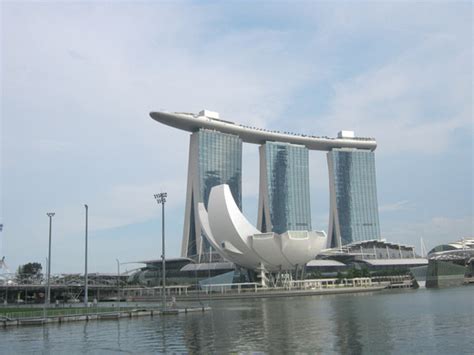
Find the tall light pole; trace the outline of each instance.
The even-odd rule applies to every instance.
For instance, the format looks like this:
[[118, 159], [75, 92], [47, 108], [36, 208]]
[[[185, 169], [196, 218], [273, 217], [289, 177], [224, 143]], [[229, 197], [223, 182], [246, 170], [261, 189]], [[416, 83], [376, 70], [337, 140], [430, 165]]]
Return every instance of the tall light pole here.
[[120, 300], [121, 302], [120, 295], [120, 263], [119, 259], [116, 259], [117, 265], [117, 289], [118, 307], [118, 311], [120, 314]]
[[[8, 276], [5, 277], [6, 283], [4, 304], [7, 305], [8, 301], [7, 302], [8, 296]], [[1, 267], [6, 269], [6, 267], [4, 263], [5, 258], [3, 255]], [[3, 246], [3, 238], [2, 240], [0, 235], [0, 246]], [[3, 224], [0, 224], [0, 232], [4, 231], [3, 230]], [[2, 247], [2, 251], [3, 253], [3, 249]]]
[[[3, 230], [3, 224], [0, 224], [0, 232], [4, 231]], [[0, 246], [3, 246], [3, 242], [2, 244], [3, 240], [1, 238], [0, 241]], [[3, 249], [2, 250], [3, 252]]]
[[84, 296], [84, 303], [85, 307], [88, 307], [88, 206], [89, 205], [85, 204], [85, 254], [85, 269], [84, 278], [85, 282], [84, 291], [85, 295]]
[[46, 214], [49, 218], [49, 241], [48, 262], [47, 283], [47, 295], [46, 304], [48, 305], [50, 304], [51, 296], [50, 281], [50, 277], [51, 271], [50, 273], [51, 267], [51, 244], [52, 224], [52, 217], [56, 214], [52, 212], [50, 212]]
[[[46, 295], [47, 295], [48, 286], [45, 286], [45, 301], [43, 305], [43, 319], [46, 319], [46, 313], [47, 315], [46, 308], [47, 304], [46, 303], [47, 299]], [[48, 258], [45, 258], [45, 264], [47, 268], [48, 266]], [[46, 274], [48, 271], [49, 270], [46, 270]]]
[[162, 204], [162, 261], [162, 303], [163, 311], [166, 311], [166, 277], [165, 254], [165, 205], [167, 194], [166, 192], [161, 192], [163, 193], [155, 194], [154, 196], [158, 204]]

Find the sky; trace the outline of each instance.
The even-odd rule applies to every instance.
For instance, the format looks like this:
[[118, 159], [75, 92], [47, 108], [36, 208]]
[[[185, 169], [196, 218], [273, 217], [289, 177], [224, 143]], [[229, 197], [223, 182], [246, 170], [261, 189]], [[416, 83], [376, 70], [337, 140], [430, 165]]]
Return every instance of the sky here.
[[[84, 272], [84, 203], [89, 205], [89, 272], [114, 272], [117, 258], [122, 263], [160, 258], [161, 252], [161, 211], [152, 194], [166, 190], [166, 256], [179, 256], [183, 227], [189, 133], [156, 123], [148, 114], [158, 110], [196, 112], [207, 109], [219, 112], [222, 118], [247, 125], [306, 134], [335, 136], [339, 130], [354, 130], [356, 135], [377, 138], [376, 173], [382, 238], [415, 246], [420, 253], [420, 237], [428, 248], [474, 234], [473, 141], [473, 7], [470, 1], [452, 2], [351, 2], [220, 1], [132, 2], [17, 2], [1, 1], [1, 86], [0, 223], [5, 224], [0, 237], [0, 250], [11, 270], [30, 261], [45, 263], [48, 251], [48, 212], [53, 212], [51, 272]], [[324, 152], [311, 151], [310, 160], [311, 208], [313, 229], [327, 231], [329, 208], [327, 161]], [[258, 195], [258, 146], [245, 143], [243, 158], [243, 211], [250, 221], [256, 222]]]

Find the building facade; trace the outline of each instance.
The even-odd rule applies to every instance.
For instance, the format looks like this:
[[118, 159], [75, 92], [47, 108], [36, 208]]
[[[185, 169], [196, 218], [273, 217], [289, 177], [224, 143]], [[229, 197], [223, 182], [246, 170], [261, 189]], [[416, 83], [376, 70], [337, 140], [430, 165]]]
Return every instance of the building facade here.
[[327, 151], [330, 184], [330, 219], [328, 235], [330, 241], [327, 247], [337, 247], [359, 241], [380, 239], [380, 233], [375, 175], [375, 164], [374, 151], [377, 146], [375, 139], [367, 137], [356, 137], [353, 131], [340, 131], [337, 137], [319, 136], [279, 131], [243, 125], [221, 118], [217, 112], [203, 110], [197, 114], [186, 112], [151, 112], [150, 116], [157, 122], [192, 133], [189, 154], [188, 180], [182, 248], [181, 256], [196, 258], [201, 261], [202, 250], [211, 251], [211, 246], [204, 240], [199, 218], [199, 203], [205, 211], [207, 207], [209, 192], [212, 187], [221, 184], [228, 184], [234, 199], [240, 210], [242, 205], [241, 186], [242, 143], [258, 144], [260, 148], [260, 180], [259, 203], [257, 227], [264, 233], [285, 233], [286, 231], [311, 230], [308, 155], [308, 150]]
[[205, 129], [201, 129], [191, 135], [190, 140], [187, 189], [184, 226], [181, 254], [182, 257], [195, 258], [199, 259], [204, 250], [208, 251], [210, 246], [206, 240], [202, 238], [202, 230], [198, 216], [198, 203], [202, 202], [207, 207], [210, 192], [213, 186], [224, 184], [229, 185], [232, 195], [240, 209], [242, 205], [242, 141], [238, 136]]
[[328, 235], [329, 239], [329, 247], [340, 247], [347, 244], [368, 240], [375, 240], [380, 239], [380, 231], [377, 196], [375, 165], [375, 156], [374, 151], [359, 149], [336, 148], [327, 153], [330, 194], [330, 215]]
[[260, 181], [258, 218], [257, 227], [262, 233], [271, 232], [281, 234], [291, 230], [311, 230], [311, 215], [310, 204], [308, 150], [305, 146], [278, 142], [267, 142], [260, 146]]

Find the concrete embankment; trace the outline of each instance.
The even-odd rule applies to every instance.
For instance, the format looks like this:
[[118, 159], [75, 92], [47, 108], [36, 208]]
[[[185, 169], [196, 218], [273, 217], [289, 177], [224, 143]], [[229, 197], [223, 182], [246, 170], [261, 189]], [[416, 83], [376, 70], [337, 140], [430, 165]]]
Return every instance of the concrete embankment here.
[[[176, 295], [175, 297], [176, 301], [197, 301], [210, 298], [213, 300], [238, 299], [259, 298], [291, 297], [300, 296], [326, 295], [333, 294], [345, 294], [367, 292], [373, 292], [382, 290], [388, 287], [390, 283], [382, 283], [379, 285], [357, 287], [341, 287], [310, 289], [287, 290], [281, 289], [257, 289], [249, 291], [245, 291], [238, 292], [234, 290], [228, 291], [209, 293], [211, 294], [201, 293], [197, 294], [193, 293], [189, 293], [186, 295]], [[148, 302], [159, 301], [160, 297], [148, 296], [135, 296], [130, 299], [130, 301], [137, 302]]]
[[[353, 286], [350, 287], [338, 285], [334, 285], [321, 288], [292, 289], [278, 288], [272, 288], [264, 289], [260, 288], [244, 289], [223, 289], [219, 292], [204, 293], [202, 292], [195, 293], [191, 292], [184, 294], [170, 296], [177, 302], [188, 302], [208, 300], [244, 299], [265, 298], [288, 297], [340, 294], [345, 294], [375, 292], [385, 289], [389, 286], [389, 282], [382, 282], [375, 285]], [[52, 323], [64, 323], [78, 321], [111, 320], [118, 320], [122, 318], [130, 318], [148, 316], [162, 316], [193, 312], [203, 312], [211, 309], [207, 307], [168, 308], [165, 312], [159, 309], [141, 308], [137, 305], [137, 308], [132, 310], [128, 309], [120, 311], [102, 312], [95, 312], [91, 309], [90, 313], [84, 314], [69, 314], [40, 317], [20, 317], [16, 318], [0, 317], [0, 326], [6, 327], [13, 326], [42, 325]], [[161, 302], [161, 296], [141, 296], [129, 297], [129, 301], [138, 302]]]
[[5, 317], [0, 319], [0, 325], [4, 327], [36, 325], [43, 325], [53, 323], [62, 323], [82, 321], [111, 320], [118, 320], [121, 318], [131, 318], [149, 316], [164, 316], [183, 313], [200, 312], [208, 311], [212, 308], [203, 306], [201, 307], [175, 308], [164, 311], [160, 310], [151, 310], [143, 309], [127, 311], [104, 313], [94, 313], [79, 315], [49, 316], [45, 318], [20, 318], [14, 319]]

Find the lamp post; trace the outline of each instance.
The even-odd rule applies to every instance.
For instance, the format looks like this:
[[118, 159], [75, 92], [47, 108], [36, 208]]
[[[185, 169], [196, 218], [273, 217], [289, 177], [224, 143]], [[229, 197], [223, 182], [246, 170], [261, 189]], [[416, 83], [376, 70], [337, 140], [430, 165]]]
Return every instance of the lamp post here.
[[49, 218], [49, 241], [48, 262], [47, 283], [47, 295], [46, 304], [48, 305], [50, 304], [51, 296], [50, 281], [50, 277], [51, 271], [50, 273], [51, 267], [51, 244], [52, 224], [52, 217], [56, 214], [52, 212], [50, 212], [46, 214]]
[[165, 254], [165, 205], [167, 194], [166, 192], [161, 192], [163, 193], [155, 194], [154, 196], [158, 204], [162, 204], [162, 261], [162, 303], [163, 311], [166, 311], [166, 277]]
[[84, 284], [85, 282], [84, 291], [84, 304], [87, 309], [88, 305], [88, 206], [89, 205], [85, 204], [85, 254], [85, 263]]
[[[46, 305], [47, 297], [47, 293], [48, 287], [46, 284], [45, 289], [45, 302], [43, 304], [43, 319], [46, 319], [46, 313], [47, 315], [46, 309], [47, 303]], [[48, 269], [48, 258], [45, 259], [45, 264]], [[48, 274], [48, 270], [46, 270], [47, 275]]]
[[[4, 304], [7, 305], [8, 291], [8, 276], [5, 277], [6, 282], [5, 295]], [[3, 257], [1, 267], [6, 269], [5, 262], [4, 264], [5, 257]], [[0, 232], [4, 231], [3, 230], [3, 224], [0, 224]], [[3, 241], [0, 236], [0, 246], [4, 245], [2, 243], [2, 241]], [[2, 250], [3, 252], [3, 249]]]
[[[3, 224], [0, 224], [0, 232], [4, 231], [3, 230]], [[0, 246], [4, 245], [2, 243], [2, 239], [0, 239]], [[3, 249], [2, 250], [3, 252]]]
[[119, 259], [116, 259], [117, 265], [117, 291], [118, 307], [118, 311], [120, 314], [120, 301], [121, 303], [120, 294], [120, 263]]

